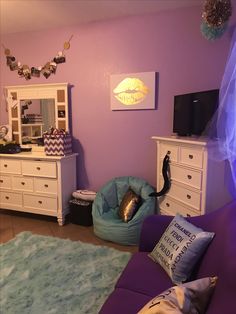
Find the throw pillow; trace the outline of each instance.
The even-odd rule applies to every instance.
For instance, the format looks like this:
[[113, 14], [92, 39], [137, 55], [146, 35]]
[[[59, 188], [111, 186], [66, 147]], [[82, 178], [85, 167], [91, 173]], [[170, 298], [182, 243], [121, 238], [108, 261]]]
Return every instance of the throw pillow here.
[[186, 281], [189, 277], [195, 265], [202, 255], [210, 242], [214, 236], [214, 232], [206, 232], [190, 223], [180, 215], [177, 214], [173, 219], [169, 225], [153, 250], [149, 255], [150, 258], [162, 266], [168, 274], [174, 283], [181, 283]]
[[120, 204], [118, 214], [123, 221], [126, 222], [130, 221], [133, 217], [137, 211], [141, 203], [141, 197], [134, 192], [130, 187], [125, 194]]
[[12, 141], [12, 129], [11, 125], [1, 125], [0, 128], [0, 140], [10, 142], [8, 141]]
[[176, 314], [201, 314], [205, 313], [207, 306], [209, 302], [215, 286], [216, 285], [217, 277], [208, 277], [200, 279], [194, 281], [179, 285], [166, 290], [154, 298], [145, 305], [137, 314], [167, 314], [171, 313]]

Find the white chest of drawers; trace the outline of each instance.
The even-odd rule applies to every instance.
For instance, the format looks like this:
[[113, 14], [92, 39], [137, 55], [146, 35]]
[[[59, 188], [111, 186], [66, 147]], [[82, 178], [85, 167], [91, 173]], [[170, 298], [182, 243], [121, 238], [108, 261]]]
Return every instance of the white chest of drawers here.
[[160, 191], [163, 186], [162, 169], [162, 165], [163, 159], [168, 152], [170, 159], [170, 169], [171, 187], [167, 194], [159, 198], [160, 213], [172, 215], [179, 213], [185, 216], [190, 216], [201, 215], [218, 208], [228, 202], [231, 198], [227, 189], [227, 185], [225, 179], [225, 163], [213, 160], [210, 156], [210, 150], [214, 148], [215, 142], [208, 143], [207, 140], [201, 139], [183, 138], [161, 137], [152, 136], [157, 144], [157, 191]]
[[47, 156], [43, 153], [38, 153], [33, 153], [5, 154], [0, 154], [0, 208], [53, 216], [57, 217], [59, 225], [63, 225], [65, 221], [65, 217], [69, 212], [69, 202], [72, 192], [76, 190], [76, 158], [77, 154], [73, 154], [66, 156]]

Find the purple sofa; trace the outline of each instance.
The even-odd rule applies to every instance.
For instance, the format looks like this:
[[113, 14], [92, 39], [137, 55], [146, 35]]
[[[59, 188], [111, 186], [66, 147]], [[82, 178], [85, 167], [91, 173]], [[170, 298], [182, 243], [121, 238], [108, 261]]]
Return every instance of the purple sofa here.
[[[225, 206], [208, 214], [195, 217], [190, 217], [186, 220], [207, 231], [215, 232], [215, 236], [204, 255], [196, 266], [190, 280], [211, 276], [218, 275], [218, 281], [206, 313], [209, 314], [236, 314], [236, 200]], [[139, 251], [133, 255], [117, 282], [114, 290], [110, 295], [99, 312], [101, 314], [135, 314], [149, 301], [157, 295], [173, 285], [170, 279], [163, 269], [157, 264], [152, 261], [147, 255], [154, 247], [160, 238], [162, 234], [173, 217], [167, 216], [152, 215], [146, 218], [143, 224], [140, 238]]]

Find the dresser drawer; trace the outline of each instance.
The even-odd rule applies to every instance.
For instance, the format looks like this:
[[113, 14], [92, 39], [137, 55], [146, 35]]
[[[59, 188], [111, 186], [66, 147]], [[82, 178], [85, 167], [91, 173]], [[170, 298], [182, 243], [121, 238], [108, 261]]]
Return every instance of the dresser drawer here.
[[2, 173], [6, 173], [21, 174], [21, 161], [14, 159], [0, 159], [0, 172]]
[[14, 190], [29, 191], [33, 191], [33, 178], [25, 177], [18, 177], [14, 176], [13, 178], [12, 187]]
[[44, 209], [48, 211], [58, 212], [57, 211], [57, 198], [48, 197], [44, 196], [40, 196], [29, 194], [24, 194], [23, 199], [24, 203], [24, 207], [27, 208]]
[[16, 207], [21, 207], [22, 205], [22, 193], [11, 192], [1, 191], [0, 192], [0, 204], [4, 206], [5, 205], [12, 205]]
[[11, 177], [9, 176], [0, 175], [0, 188], [7, 189], [11, 189]]
[[161, 143], [160, 146], [160, 158], [163, 159], [164, 159], [165, 155], [169, 152], [170, 160], [177, 162], [178, 160], [178, 146], [164, 143]]
[[22, 161], [22, 174], [25, 175], [34, 176], [45, 177], [56, 178], [57, 176], [56, 166], [56, 162], [36, 161]]
[[188, 185], [189, 186], [196, 188], [200, 190], [201, 189], [202, 179], [202, 172], [200, 171], [196, 171], [181, 167], [177, 166], [178, 165], [171, 164], [170, 167], [170, 173], [171, 179]]
[[39, 193], [56, 194], [58, 189], [57, 190], [58, 183], [56, 179], [37, 178], [36, 178], [34, 180], [34, 186], [35, 192]]
[[180, 163], [196, 167], [201, 168], [203, 167], [203, 152], [201, 149], [197, 149], [185, 147], [180, 147]]
[[177, 213], [182, 215], [185, 216], [193, 216], [200, 215], [200, 212], [195, 212], [187, 207], [186, 207], [179, 203], [167, 197], [166, 197], [161, 201], [160, 202], [160, 208], [161, 214], [170, 215], [175, 216]]
[[168, 193], [168, 195], [192, 207], [197, 210], [200, 210], [201, 200], [201, 194], [197, 192], [191, 190], [182, 186], [175, 184], [172, 181], [171, 186], [171, 187]]

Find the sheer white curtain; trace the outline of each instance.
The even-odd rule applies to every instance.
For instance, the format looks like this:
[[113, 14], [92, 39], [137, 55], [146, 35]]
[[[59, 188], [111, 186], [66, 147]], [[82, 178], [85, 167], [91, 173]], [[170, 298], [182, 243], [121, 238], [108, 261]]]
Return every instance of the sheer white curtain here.
[[226, 65], [222, 81], [220, 88], [219, 101], [219, 107], [212, 121], [211, 126], [212, 127], [216, 127], [217, 131], [218, 144], [217, 151], [214, 151], [214, 158], [220, 160], [228, 160], [230, 165], [233, 180], [234, 184], [235, 195], [236, 197], [236, 28], [235, 28], [232, 40], [232, 43], [228, 59]]

